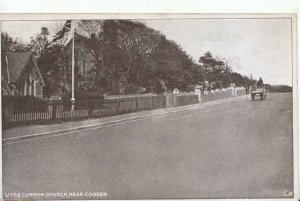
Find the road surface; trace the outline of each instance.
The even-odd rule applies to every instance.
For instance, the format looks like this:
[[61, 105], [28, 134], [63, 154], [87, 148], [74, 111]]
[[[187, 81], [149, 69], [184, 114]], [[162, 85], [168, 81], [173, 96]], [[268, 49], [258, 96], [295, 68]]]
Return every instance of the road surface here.
[[12, 196], [13, 192], [24, 192], [23, 196], [29, 196], [28, 192], [40, 193], [50, 200], [52, 193], [60, 192], [63, 199], [70, 198], [74, 199], [75, 194], [61, 194], [65, 192], [83, 193], [90, 192], [98, 192], [99, 197], [90, 197], [95, 199], [186, 198], [275, 198], [287, 196], [291, 196], [293, 191], [293, 145], [292, 122], [292, 94], [270, 94], [265, 101], [252, 101], [245, 99], [197, 110], [175, 113], [112, 126], [100, 129], [92, 129], [87, 131], [3, 146], [3, 187], [4, 195]]

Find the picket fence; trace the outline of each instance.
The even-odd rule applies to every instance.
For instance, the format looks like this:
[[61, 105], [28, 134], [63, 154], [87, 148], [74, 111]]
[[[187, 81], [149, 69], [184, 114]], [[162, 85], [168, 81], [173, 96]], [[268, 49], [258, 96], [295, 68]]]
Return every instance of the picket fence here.
[[[166, 96], [162, 95], [157, 95], [153, 96], [136, 97], [100, 100], [77, 100], [74, 106], [74, 110], [71, 110], [71, 101], [65, 101], [57, 100], [49, 101], [30, 98], [19, 98], [11, 100], [9, 97], [2, 97], [2, 125], [4, 129], [7, 128], [24, 124], [30, 124], [49, 123], [59, 121], [64, 121], [80, 119], [95, 118], [115, 115], [139, 111], [142, 110], [148, 110], [162, 108], [166, 108]], [[197, 95], [189, 95], [181, 96], [177, 95], [176, 100], [172, 107], [197, 103]]]

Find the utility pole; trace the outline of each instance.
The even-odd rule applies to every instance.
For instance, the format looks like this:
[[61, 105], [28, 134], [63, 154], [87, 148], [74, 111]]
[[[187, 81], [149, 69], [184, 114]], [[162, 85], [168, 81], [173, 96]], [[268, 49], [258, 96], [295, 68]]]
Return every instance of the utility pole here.
[[75, 60], [74, 56], [75, 50], [75, 32], [73, 20], [72, 21], [72, 26], [71, 24], [72, 34], [72, 89], [71, 106], [71, 111], [73, 112], [75, 109], [75, 93], [74, 95], [75, 91]]

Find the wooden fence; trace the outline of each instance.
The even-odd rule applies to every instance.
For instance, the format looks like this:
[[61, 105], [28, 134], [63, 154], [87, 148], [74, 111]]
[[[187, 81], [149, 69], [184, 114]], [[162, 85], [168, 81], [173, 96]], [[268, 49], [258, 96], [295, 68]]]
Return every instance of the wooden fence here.
[[74, 111], [71, 111], [71, 101], [40, 101], [24, 99], [16, 101], [10, 101], [6, 98], [2, 99], [2, 118], [3, 128], [9, 127], [22, 124], [26, 124], [43, 123], [55, 120], [70, 120], [83, 118], [87, 118], [108, 116], [144, 110], [161, 108], [165, 107], [165, 97], [160, 95], [158, 96], [129, 98], [109, 100], [79, 100], [75, 102]]
[[[6, 128], [23, 124], [33, 124], [44, 123], [63, 120], [63, 121], [88, 118], [109, 116], [132, 112], [137, 112], [135, 111], [163, 108], [167, 107], [167, 96], [161, 95], [156, 95], [154, 96], [134, 97], [117, 99], [97, 100], [79, 100], [75, 102], [74, 111], [71, 110], [71, 101], [63, 101], [59, 100], [47, 101], [33, 98], [25, 97], [11, 98], [13, 97], [2, 97], [2, 122], [3, 128]], [[172, 107], [197, 103], [197, 95], [172, 95], [175, 99], [173, 100]]]

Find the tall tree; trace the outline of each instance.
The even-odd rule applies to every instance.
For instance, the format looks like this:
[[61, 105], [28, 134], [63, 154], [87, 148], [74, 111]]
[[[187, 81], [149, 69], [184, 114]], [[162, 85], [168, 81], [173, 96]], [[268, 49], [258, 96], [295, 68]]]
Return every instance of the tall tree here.
[[65, 47], [60, 44], [49, 44], [47, 43], [42, 49], [37, 51], [38, 55], [37, 59], [39, 67], [45, 78], [46, 82], [46, 87], [45, 91], [46, 95], [50, 95], [56, 93], [60, 93], [60, 90], [65, 91], [71, 83], [71, 70], [69, 60], [70, 62], [70, 56], [65, 52]]
[[146, 82], [148, 73], [149, 72], [148, 65], [150, 57], [158, 46], [160, 41], [160, 33], [154, 30], [147, 27], [144, 24], [128, 21], [123, 20], [119, 23], [117, 39], [118, 46], [124, 54], [126, 62], [123, 68], [123, 72], [127, 79], [129, 83], [134, 84], [140, 86], [144, 86]]
[[[35, 57], [37, 58], [37, 62], [46, 82], [45, 95], [52, 95], [56, 93], [60, 93], [68, 88], [71, 82], [71, 67], [69, 63], [70, 58], [66, 50], [65, 44], [67, 40], [67, 37], [65, 37], [60, 40], [53, 42], [49, 36], [49, 32], [48, 32], [47, 28], [42, 28], [41, 33], [37, 34], [36, 37], [32, 37], [30, 43], [31, 49], [34, 53]], [[57, 24], [58, 28], [63, 25]]]
[[222, 60], [218, 58], [214, 58], [211, 53], [211, 52], [207, 51], [204, 55], [199, 58], [199, 62], [203, 70], [204, 80], [209, 82], [210, 87], [212, 84], [214, 88], [219, 88], [221, 84], [220, 83], [221, 78], [222, 76], [226, 71], [227, 70], [225, 64]]
[[134, 22], [127, 20], [103, 20], [101, 21], [84, 21], [80, 22], [80, 29], [83, 29], [82, 34], [92, 36], [88, 48], [95, 58], [97, 62], [97, 66], [94, 73], [96, 75], [91, 74], [91, 78], [99, 80], [99, 83], [93, 82], [96, 86], [101, 86], [104, 82], [108, 90], [113, 90], [123, 85], [133, 85], [139, 87], [143, 87], [152, 92], [164, 91], [168, 89], [178, 88], [184, 90], [191, 86], [194, 81], [194, 62], [186, 52], [174, 42], [169, 40], [159, 32], [152, 29], [139, 22]]

